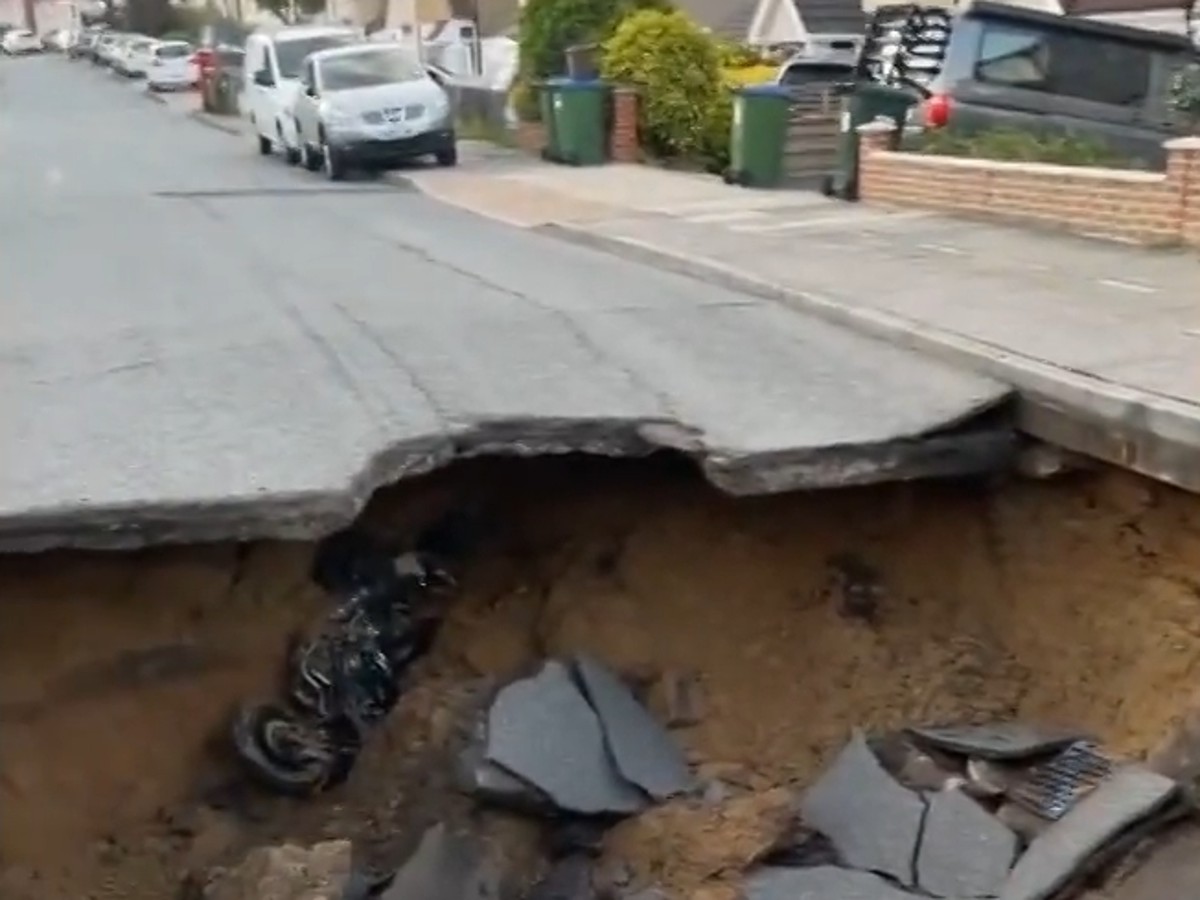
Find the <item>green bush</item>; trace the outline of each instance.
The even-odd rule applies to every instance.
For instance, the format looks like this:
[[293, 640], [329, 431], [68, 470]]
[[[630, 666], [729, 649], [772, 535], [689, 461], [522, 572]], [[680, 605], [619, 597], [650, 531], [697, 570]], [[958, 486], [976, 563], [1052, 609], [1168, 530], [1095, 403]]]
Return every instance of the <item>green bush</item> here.
[[719, 60], [719, 64], [722, 69], [742, 69], [762, 65], [771, 65], [770, 61], [766, 59], [760, 51], [748, 45], [725, 39], [717, 39], [716, 43]]
[[565, 67], [565, 51], [574, 44], [601, 43], [610, 36], [621, 19], [634, 12], [644, 9], [670, 11], [673, 7], [670, 0], [529, 0], [521, 11], [518, 27], [520, 71], [530, 79], [536, 81], [561, 74]]
[[936, 129], [923, 132], [916, 149], [923, 153], [1005, 161], [1032, 162], [1062, 165], [1125, 168], [1144, 168], [1143, 162], [1118, 155], [1106, 142], [1090, 136], [1069, 134], [1048, 134], [1012, 129], [996, 129], [973, 132], [964, 132], [953, 129]]
[[706, 171], [716, 174], [723, 173], [730, 165], [730, 138], [733, 115], [733, 92], [729, 85], [725, 83], [720, 89], [709, 108], [705, 123], [704, 140], [702, 151], [702, 162]]
[[705, 152], [709, 139], [710, 117], [721, 90], [722, 79], [716, 42], [683, 13], [644, 9], [632, 13], [623, 18], [610, 38], [604, 43], [600, 66], [602, 77], [611, 83], [636, 87], [639, 95], [639, 130], [644, 144], [652, 154], [661, 157], [693, 157]]

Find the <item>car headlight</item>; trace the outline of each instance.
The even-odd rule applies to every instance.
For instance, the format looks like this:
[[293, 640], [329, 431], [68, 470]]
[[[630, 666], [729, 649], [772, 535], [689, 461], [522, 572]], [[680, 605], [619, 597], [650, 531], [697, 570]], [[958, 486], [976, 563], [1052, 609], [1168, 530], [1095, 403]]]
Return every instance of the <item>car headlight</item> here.
[[322, 119], [325, 125], [332, 130], [351, 130], [359, 128], [360, 122], [358, 117], [336, 108], [327, 106], [322, 109]]
[[442, 95], [430, 103], [429, 108], [429, 115], [431, 119], [438, 121], [443, 121], [449, 117], [451, 112], [451, 106], [449, 100], [445, 95]]

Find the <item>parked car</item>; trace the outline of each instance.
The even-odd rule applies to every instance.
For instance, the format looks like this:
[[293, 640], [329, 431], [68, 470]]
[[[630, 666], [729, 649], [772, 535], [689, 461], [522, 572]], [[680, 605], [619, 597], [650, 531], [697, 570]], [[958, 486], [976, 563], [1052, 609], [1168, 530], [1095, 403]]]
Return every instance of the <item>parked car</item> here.
[[457, 162], [456, 137], [450, 100], [445, 90], [428, 73], [417, 55], [398, 44], [364, 44], [320, 51], [304, 61], [301, 89], [291, 108], [300, 148], [300, 162], [311, 171], [322, 167], [330, 180], [340, 180], [350, 168], [390, 168], [406, 160], [432, 155], [441, 166], [454, 166]]
[[1196, 49], [1187, 37], [1104, 22], [1061, 16], [1001, 3], [978, 0], [950, 18], [944, 48], [921, 55], [929, 65], [905, 77], [902, 53], [879, 66], [882, 77], [912, 84], [925, 98], [914, 110], [905, 130], [905, 141], [913, 141], [925, 130], [951, 126], [964, 133], [998, 129], [1019, 129], [1044, 134], [1075, 134], [1102, 140], [1114, 153], [1153, 167], [1166, 162], [1162, 142], [1183, 127], [1169, 106], [1170, 85], [1174, 75], [1196, 57]]
[[101, 67], [110, 68], [113, 63], [113, 57], [120, 49], [125, 35], [118, 32], [106, 32], [100, 36], [94, 48], [93, 61]]
[[31, 30], [14, 28], [6, 32], [0, 42], [0, 48], [6, 55], [17, 56], [39, 53], [43, 51], [42, 41]]
[[122, 74], [128, 77], [138, 79], [145, 78], [152, 61], [155, 48], [159, 41], [148, 38], [131, 41], [123, 60]]
[[155, 44], [150, 50], [148, 63], [146, 67], [146, 86], [149, 91], [166, 91], [189, 89], [198, 82], [198, 72], [193, 62], [194, 50], [191, 44], [183, 41], [162, 41]]
[[128, 78], [140, 78], [145, 76], [145, 68], [149, 66], [149, 53], [156, 42], [152, 39], [142, 36], [132, 36], [123, 42], [121, 50], [113, 56], [113, 68], [115, 72]]
[[311, 54], [325, 49], [357, 43], [361, 40], [361, 31], [343, 26], [285, 26], [280, 28], [258, 30], [250, 35], [245, 45], [243, 106], [257, 140], [259, 153], [269, 156], [277, 146], [291, 164], [300, 161], [300, 149], [293, 119], [290, 112], [300, 89], [300, 78], [305, 59]]

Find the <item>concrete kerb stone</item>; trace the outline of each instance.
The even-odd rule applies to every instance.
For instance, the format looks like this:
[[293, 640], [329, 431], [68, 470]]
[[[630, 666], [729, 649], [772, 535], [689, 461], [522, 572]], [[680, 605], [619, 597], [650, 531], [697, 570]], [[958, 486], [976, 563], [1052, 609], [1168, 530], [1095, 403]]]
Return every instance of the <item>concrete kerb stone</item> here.
[[240, 117], [230, 117], [234, 121], [227, 122], [221, 117], [215, 116], [200, 110], [194, 110], [186, 115], [200, 124], [233, 136], [241, 136], [243, 132]]
[[[548, 224], [535, 229], [550, 236], [786, 304], [831, 323], [1007, 382], [1022, 392], [1023, 421], [1031, 435], [1200, 494], [1200, 406], [1081, 373], [980, 340], [880, 310], [849, 307], [836, 299], [763, 280], [720, 262], [675, 253], [636, 239], [612, 237], [567, 224]], [[1073, 441], [1074, 435], [1089, 432], [1089, 427], [1062, 426], [1063, 416], [1101, 425], [1107, 433], [1103, 439]]]

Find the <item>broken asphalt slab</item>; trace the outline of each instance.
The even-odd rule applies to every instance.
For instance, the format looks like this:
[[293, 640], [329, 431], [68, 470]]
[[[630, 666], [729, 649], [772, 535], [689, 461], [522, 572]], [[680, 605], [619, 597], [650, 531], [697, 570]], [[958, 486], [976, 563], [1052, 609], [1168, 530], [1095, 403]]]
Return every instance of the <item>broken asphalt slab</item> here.
[[835, 761], [802, 796], [800, 810], [803, 822], [828, 838], [842, 860], [850, 867], [886, 875], [902, 885], [913, 886], [915, 879], [914, 862], [926, 814], [926, 804], [919, 795], [903, 786], [885, 770], [861, 733], [856, 733]]
[[925, 892], [935, 897], [960, 899], [996, 897], [1005, 883], [1018, 852], [1018, 836], [971, 798], [954, 788], [927, 795], [927, 808], [915, 864], [916, 883]]
[[1127, 830], [1152, 817], [1180, 794], [1179, 785], [1170, 779], [1141, 768], [1131, 766], [1119, 770], [1082, 799], [1062, 818], [1035, 839], [1017, 862], [999, 896], [999, 900], [1045, 900], [1079, 875], [1091, 858]]
[[580, 654], [575, 658], [574, 665], [578, 680], [601, 724], [607, 749], [615, 766], [622, 776], [656, 800], [665, 800], [688, 791], [694, 784], [681, 748], [671, 735], [633, 695], [625, 684], [608, 668], [590, 656]]
[[[6, 386], [5, 466], [0, 478], [0, 546], [13, 551], [65, 546], [124, 548], [156, 543], [319, 536], [349, 522], [377, 488], [472, 456], [585, 453], [632, 458], [668, 448], [685, 454], [723, 491], [744, 495], [993, 470], [1009, 462], [1013, 438], [1003, 427], [964, 435], [952, 430], [1003, 404], [1011, 392], [1000, 383], [797, 314], [784, 306], [486, 220], [413, 193], [311, 182], [282, 167], [255, 165], [197, 129], [173, 129], [163, 116], [164, 155], [156, 169], [114, 172], [100, 188], [68, 182], [12, 235], [6, 257], [11, 321], [0, 345], [0, 372]], [[82, 280], [73, 288], [61, 280], [64, 257]]]
[[610, 757], [599, 718], [577, 686], [569, 668], [559, 661], [548, 661], [537, 675], [516, 681], [499, 691], [488, 712], [486, 754], [487, 760], [541, 790], [560, 811], [582, 815], [637, 813], [649, 805], [649, 797], [622, 777]]
[[451, 833], [444, 824], [440, 823], [425, 831], [414, 854], [398, 869], [390, 885], [380, 896], [380, 900], [500, 900], [500, 879], [496, 869], [487, 858], [484, 848], [473, 837]]
[[[1087, 373], [1070, 364], [1062, 364], [945, 327], [863, 303], [850, 302], [804, 287], [802, 275], [793, 281], [756, 274], [752, 263], [734, 262], [728, 254], [695, 254], [677, 245], [690, 242], [675, 229], [662, 241], [602, 232], [593, 225], [565, 224], [542, 225], [538, 230], [564, 241], [686, 275], [713, 284], [787, 304], [805, 315], [1004, 381], [1019, 391], [1018, 416], [1022, 430], [1042, 440], [1195, 491], [1200, 491], [1200, 470], [1194, 462], [1200, 443], [1200, 414], [1194, 401], [1165, 391], [1156, 392]], [[888, 276], [903, 277], [884, 265], [880, 288], [885, 291]], [[802, 265], [794, 261], [790, 264], [796, 273], [802, 272]]]
[[746, 880], [743, 891], [745, 900], [912, 900], [916, 895], [897, 888], [884, 879], [871, 873], [825, 866], [808, 868], [763, 868], [751, 874]]

